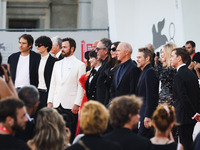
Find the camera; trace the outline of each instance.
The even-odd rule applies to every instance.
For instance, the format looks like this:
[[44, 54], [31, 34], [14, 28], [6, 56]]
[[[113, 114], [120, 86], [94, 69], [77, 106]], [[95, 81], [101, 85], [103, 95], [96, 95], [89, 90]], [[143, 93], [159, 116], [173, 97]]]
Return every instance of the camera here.
[[158, 52], [157, 51], [156, 56], [160, 57], [160, 52]]

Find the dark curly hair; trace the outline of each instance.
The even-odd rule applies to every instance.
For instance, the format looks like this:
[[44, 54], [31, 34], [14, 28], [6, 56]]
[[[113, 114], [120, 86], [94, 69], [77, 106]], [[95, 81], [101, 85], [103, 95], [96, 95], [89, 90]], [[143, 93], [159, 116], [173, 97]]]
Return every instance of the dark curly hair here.
[[48, 47], [47, 51], [49, 52], [51, 50], [52, 46], [52, 42], [50, 38], [46, 36], [41, 36], [37, 38], [35, 42], [35, 46], [40, 44], [46, 47]]
[[132, 95], [130, 96], [123, 96], [117, 97], [113, 99], [109, 108], [110, 117], [110, 121], [111, 125], [115, 128], [120, 128], [124, 126], [124, 125], [130, 121], [130, 119], [129, 114], [133, 115], [137, 115], [138, 114], [141, 107], [142, 103], [141, 99], [135, 96], [136, 95]]

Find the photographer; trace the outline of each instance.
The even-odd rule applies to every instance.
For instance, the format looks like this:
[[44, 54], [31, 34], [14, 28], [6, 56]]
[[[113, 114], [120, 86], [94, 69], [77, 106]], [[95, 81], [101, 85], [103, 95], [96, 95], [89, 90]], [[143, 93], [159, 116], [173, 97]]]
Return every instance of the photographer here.
[[[12, 96], [14, 97], [18, 97], [17, 93], [15, 89], [10, 75], [9, 66], [8, 64], [3, 64], [2, 66], [1, 64], [0, 71], [0, 100], [4, 98]], [[2, 56], [0, 52], [0, 65], [2, 62]]]

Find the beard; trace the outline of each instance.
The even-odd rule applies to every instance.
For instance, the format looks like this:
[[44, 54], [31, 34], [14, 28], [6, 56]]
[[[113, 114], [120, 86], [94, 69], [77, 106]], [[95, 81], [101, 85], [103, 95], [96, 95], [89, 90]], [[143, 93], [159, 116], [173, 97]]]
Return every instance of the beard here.
[[17, 121], [15, 119], [14, 125], [12, 127], [13, 132], [14, 131], [18, 131], [25, 130], [26, 125], [22, 127], [23, 126], [18, 125]]
[[66, 54], [63, 50], [61, 54], [62, 56], [63, 57], [67, 57], [71, 55], [71, 48]]

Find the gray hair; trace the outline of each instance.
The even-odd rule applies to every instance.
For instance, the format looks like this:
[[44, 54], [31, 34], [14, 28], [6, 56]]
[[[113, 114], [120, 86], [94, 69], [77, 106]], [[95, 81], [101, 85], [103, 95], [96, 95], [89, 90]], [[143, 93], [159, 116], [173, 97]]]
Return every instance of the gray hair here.
[[19, 98], [25, 103], [25, 106], [29, 107], [33, 107], [39, 100], [39, 94], [38, 90], [35, 86], [29, 85], [31, 86], [25, 86], [20, 89], [18, 93]]
[[58, 36], [56, 36], [51, 39], [53, 43], [53, 45], [57, 46], [58, 44], [60, 49], [62, 48], [62, 39]]
[[110, 39], [106, 38], [103, 38], [100, 40], [109, 51], [111, 50], [111, 47], [112, 43]]
[[132, 48], [132, 47], [129, 43], [123, 42], [119, 44], [122, 45], [123, 49], [123, 50], [127, 50], [132, 54], [133, 49]]

